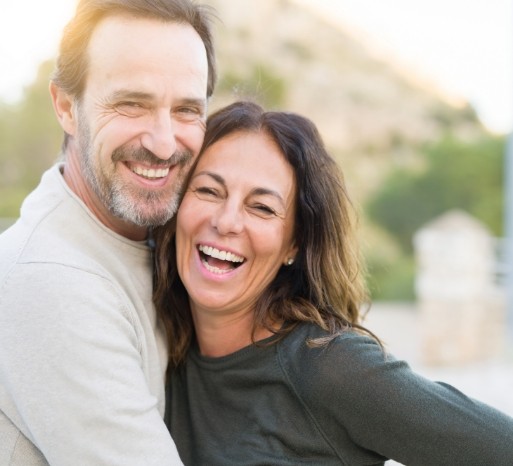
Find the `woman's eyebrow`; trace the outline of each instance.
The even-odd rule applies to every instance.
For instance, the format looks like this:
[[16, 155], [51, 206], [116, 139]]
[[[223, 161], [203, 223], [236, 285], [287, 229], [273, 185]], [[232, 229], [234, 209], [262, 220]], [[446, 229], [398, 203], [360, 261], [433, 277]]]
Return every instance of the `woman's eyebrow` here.
[[224, 178], [218, 174], [210, 171], [204, 170], [195, 174], [192, 178], [193, 179], [194, 179], [200, 176], [208, 176], [224, 186], [226, 186], [226, 184]]
[[[280, 193], [274, 190], [266, 188], [260, 187], [252, 189], [251, 194], [254, 195], [267, 196], [271, 196], [275, 198], [279, 201], [281, 205], [285, 206], [285, 201]], [[223, 177], [216, 173], [207, 170], [203, 170], [195, 174], [191, 179], [194, 179], [200, 176], [206, 176], [210, 177], [217, 182], [226, 188], [226, 183]]]
[[285, 206], [285, 202], [283, 198], [280, 193], [274, 190], [266, 188], [256, 188], [252, 190], [252, 194], [255, 195], [265, 195], [274, 197], [284, 206]]

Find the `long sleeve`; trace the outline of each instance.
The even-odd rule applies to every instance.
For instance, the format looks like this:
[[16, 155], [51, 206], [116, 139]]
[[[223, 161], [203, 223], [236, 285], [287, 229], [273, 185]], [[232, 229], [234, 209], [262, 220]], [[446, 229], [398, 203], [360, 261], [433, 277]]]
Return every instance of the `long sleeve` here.
[[[311, 412], [331, 445], [343, 458], [347, 451], [347, 438], [362, 448], [408, 465], [496, 465], [513, 465], [513, 419], [478, 401], [469, 398], [449, 385], [428, 380], [411, 371], [408, 364], [385, 354], [376, 342], [369, 338], [348, 333], [334, 340], [327, 348], [313, 349], [306, 347], [305, 338], [290, 339], [280, 352], [282, 362], [297, 393]], [[310, 326], [311, 334], [304, 337], [316, 337]]]
[[248, 466], [267, 464], [286, 466], [293, 465], [354, 466], [384, 465], [388, 458], [409, 466], [481, 466], [485, 465], [504, 466], [513, 464], [513, 419], [462, 394], [450, 386], [430, 381], [412, 372], [406, 363], [385, 355], [375, 340], [348, 331], [325, 347], [313, 348], [308, 346], [308, 339], [327, 336], [324, 331], [314, 325], [304, 324], [298, 326], [282, 340], [273, 344], [267, 341], [245, 347], [229, 355], [217, 358], [202, 356], [196, 347], [192, 347], [185, 365], [172, 373], [168, 387], [166, 420], [185, 464], [189, 465]]
[[24, 264], [9, 276], [9, 292], [2, 295], [2, 305], [17, 310], [9, 313], [2, 312], [0, 319], [2, 383], [2, 399], [9, 398], [10, 403], [2, 403], [5, 413], [40, 450], [51, 466], [68, 465], [167, 465], [182, 464], [159, 412], [156, 394], [150, 391], [144, 360], [151, 354], [138, 316], [116, 286], [102, 276], [58, 264]]

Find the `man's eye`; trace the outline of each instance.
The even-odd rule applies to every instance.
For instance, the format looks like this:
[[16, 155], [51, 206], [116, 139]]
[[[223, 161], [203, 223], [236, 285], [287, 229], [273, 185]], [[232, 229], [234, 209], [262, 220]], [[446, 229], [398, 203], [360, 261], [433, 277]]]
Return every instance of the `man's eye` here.
[[185, 121], [195, 121], [203, 117], [203, 113], [199, 108], [186, 106], [187, 107], [181, 107], [177, 108], [175, 113], [178, 117], [179, 118]]
[[140, 114], [143, 109], [143, 105], [138, 102], [127, 101], [116, 104], [116, 107], [117, 111], [128, 116], [136, 116]]
[[122, 107], [137, 108], [142, 108], [142, 106], [139, 102], [125, 101], [117, 104], [118, 107]]

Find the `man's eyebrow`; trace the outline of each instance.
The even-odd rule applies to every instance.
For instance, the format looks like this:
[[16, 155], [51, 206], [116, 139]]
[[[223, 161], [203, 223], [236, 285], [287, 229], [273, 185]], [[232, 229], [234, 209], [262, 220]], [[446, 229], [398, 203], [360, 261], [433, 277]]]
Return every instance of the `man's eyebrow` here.
[[[125, 100], [148, 101], [152, 101], [158, 99], [154, 94], [149, 92], [139, 91], [124, 89], [114, 91], [111, 95], [110, 98], [115, 101]], [[178, 105], [193, 106], [203, 109], [205, 109], [207, 105], [207, 98], [197, 98], [191, 97], [189, 98], [184, 98], [177, 101]]]
[[132, 99], [133, 100], [152, 100], [156, 97], [152, 94], [147, 92], [129, 90], [125, 89], [120, 89], [122, 90], [117, 90], [112, 93], [110, 97], [114, 100]]
[[206, 98], [183, 98], [185, 99], [180, 99], [178, 102], [182, 105], [191, 105], [201, 107], [206, 107], [206, 102], [207, 102]]

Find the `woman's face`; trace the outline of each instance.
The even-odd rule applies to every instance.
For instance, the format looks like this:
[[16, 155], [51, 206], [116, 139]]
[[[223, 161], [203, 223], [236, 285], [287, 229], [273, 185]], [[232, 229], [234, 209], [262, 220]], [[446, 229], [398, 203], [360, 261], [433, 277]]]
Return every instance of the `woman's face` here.
[[295, 182], [293, 170], [276, 145], [265, 133], [239, 132], [230, 135], [216, 142], [205, 151], [198, 163], [178, 212], [176, 242], [178, 272], [189, 294], [194, 316], [204, 312], [231, 315], [252, 312], [257, 299], [288, 259], [294, 257], [296, 250], [293, 239], [295, 195]]

